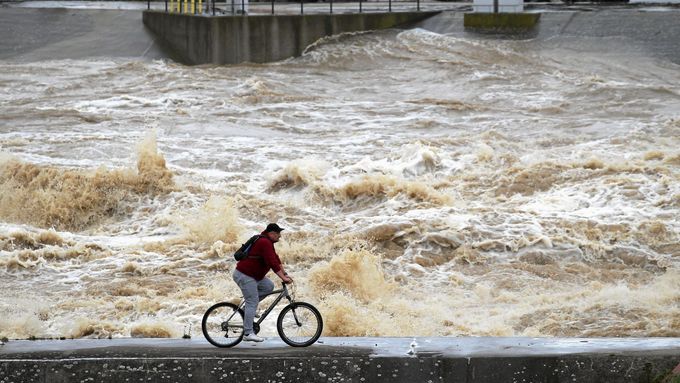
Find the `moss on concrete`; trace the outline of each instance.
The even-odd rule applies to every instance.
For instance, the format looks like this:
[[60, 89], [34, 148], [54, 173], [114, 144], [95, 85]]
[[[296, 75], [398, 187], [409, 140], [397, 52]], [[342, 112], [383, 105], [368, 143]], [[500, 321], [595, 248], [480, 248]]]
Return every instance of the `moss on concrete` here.
[[529, 30], [534, 28], [537, 24], [540, 18], [540, 13], [466, 13], [464, 16], [464, 25], [466, 29], [493, 30]]

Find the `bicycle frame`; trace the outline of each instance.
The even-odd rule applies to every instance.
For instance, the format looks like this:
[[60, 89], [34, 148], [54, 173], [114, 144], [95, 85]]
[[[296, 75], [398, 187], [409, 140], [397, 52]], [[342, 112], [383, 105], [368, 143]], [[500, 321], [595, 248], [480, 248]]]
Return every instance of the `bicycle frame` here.
[[[287, 286], [284, 283], [282, 288], [278, 290], [275, 290], [264, 296], [259, 300], [261, 300], [271, 295], [279, 294], [269, 307], [261, 314], [259, 319], [255, 323], [258, 325], [264, 321], [278, 303], [285, 297], [292, 304], [293, 300], [288, 292]], [[244, 300], [239, 306], [239, 308], [243, 308], [245, 304]]]
[[[266, 318], [271, 312], [278, 303], [285, 297], [290, 303], [294, 302], [288, 291], [286, 284], [284, 284], [282, 288], [271, 292], [261, 297], [260, 301], [261, 300], [271, 295], [279, 294], [277, 298], [270, 305], [260, 316], [260, 318], [253, 323], [259, 326]], [[242, 300], [237, 308], [243, 309], [245, 305], [245, 300]], [[236, 310], [227, 318], [226, 322], [229, 322], [236, 313]], [[297, 317], [294, 312], [294, 316], [297, 323], [298, 321]]]

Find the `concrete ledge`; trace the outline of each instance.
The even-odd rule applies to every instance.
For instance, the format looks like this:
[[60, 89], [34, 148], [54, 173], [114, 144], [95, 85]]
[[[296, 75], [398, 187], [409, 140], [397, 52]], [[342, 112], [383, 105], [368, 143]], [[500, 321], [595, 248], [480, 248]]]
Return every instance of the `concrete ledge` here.
[[157, 11], [144, 11], [143, 22], [159, 39], [170, 55], [177, 60], [186, 64], [232, 64], [244, 62], [253, 62], [258, 63], [271, 62], [301, 55], [305, 48], [321, 38], [342, 33], [386, 29], [419, 22], [440, 12], [364, 13], [340, 14], [277, 15], [232, 16], [213, 16], [176, 14]]
[[511, 30], [525, 31], [533, 29], [537, 24], [540, 19], [540, 13], [466, 13], [464, 16], [464, 26], [466, 29], [485, 30], [493, 30], [506, 31]]
[[203, 340], [139, 339], [41, 341], [11, 341], [0, 348], [0, 382], [42, 382], [46, 383], [77, 382], [246, 382], [383, 382], [388, 383], [411, 382], [541, 382], [674, 383], [680, 380], [680, 338], [621, 339], [521, 338], [321, 338], [321, 343], [302, 349], [288, 347], [277, 338], [271, 338], [260, 344], [243, 343], [232, 349], [217, 349]]

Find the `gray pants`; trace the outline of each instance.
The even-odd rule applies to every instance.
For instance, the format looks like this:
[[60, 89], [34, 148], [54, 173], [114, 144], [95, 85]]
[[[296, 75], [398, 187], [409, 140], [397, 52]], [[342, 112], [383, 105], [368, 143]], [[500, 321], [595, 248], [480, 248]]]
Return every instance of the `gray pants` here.
[[272, 291], [274, 288], [274, 283], [266, 277], [259, 281], [247, 275], [246, 275], [235, 269], [233, 275], [234, 280], [242, 291], [245, 302], [244, 311], [244, 334], [252, 334], [254, 318], [259, 301]]

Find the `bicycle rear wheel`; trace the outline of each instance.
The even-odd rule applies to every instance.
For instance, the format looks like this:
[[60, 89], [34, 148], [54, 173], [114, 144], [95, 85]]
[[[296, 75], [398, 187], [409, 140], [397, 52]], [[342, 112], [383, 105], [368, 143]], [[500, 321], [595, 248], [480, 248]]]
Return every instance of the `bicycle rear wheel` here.
[[322, 333], [323, 323], [321, 315], [317, 309], [309, 303], [301, 302], [294, 302], [283, 308], [278, 317], [277, 324], [277, 330], [282, 340], [289, 345], [295, 347], [306, 347], [316, 342]]
[[212, 344], [217, 347], [232, 347], [241, 342], [244, 334], [244, 312], [235, 305], [227, 302], [222, 302], [214, 305], [207, 310], [204, 315], [202, 321], [202, 332], [206, 339]]

